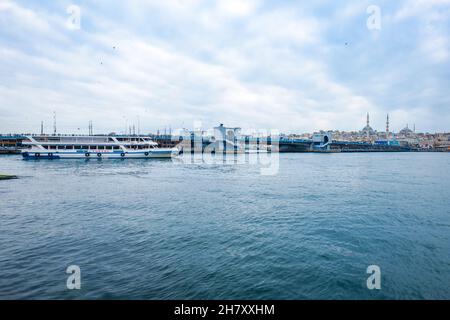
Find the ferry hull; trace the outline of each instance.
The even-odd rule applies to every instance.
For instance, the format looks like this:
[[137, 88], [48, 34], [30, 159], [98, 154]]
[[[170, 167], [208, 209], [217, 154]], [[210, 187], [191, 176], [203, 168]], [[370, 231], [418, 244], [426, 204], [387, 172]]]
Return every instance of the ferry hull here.
[[27, 160], [50, 159], [95, 159], [137, 159], [160, 158], [170, 158], [174, 157], [178, 155], [178, 150], [155, 150], [157, 151], [139, 152], [103, 153], [72, 153], [56, 152], [52, 153], [44, 152], [31, 152], [27, 151], [22, 153], [23, 158]]

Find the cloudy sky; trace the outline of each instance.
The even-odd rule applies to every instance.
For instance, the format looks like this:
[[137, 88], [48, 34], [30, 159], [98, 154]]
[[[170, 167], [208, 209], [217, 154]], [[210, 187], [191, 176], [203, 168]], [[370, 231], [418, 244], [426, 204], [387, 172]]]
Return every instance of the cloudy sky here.
[[[45, 122], [46, 132], [52, 131], [53, 110], [57, 115], [59, 132], [86, 133], [90, 119], [94, 122], [95, 132], [123, 132], [127, 126], [139, 121], [143, 133], [166, 128], [193, 127], [194, 121], [201, 121], [203, 127], [208, 128], [219, 123], [246, 128], [278, 129], [284, 132], [309, 132], [322, 129], [359, 130], [365, 125], [365, 114], [370, 111], [372, 127], [384, 131], [386, 113], [390, 114], [392, 128], [397, 131], [409, 123], [421, 131], [450, 131], [450, 0], [380, 1], [299, 1], [228, 0], [218, 1], [194, 0], [60, 1], [0, 0], [0, 132], [39, 132], [41, 119]], [[376, 14], [371, 4], [381, 9], [381, 19], [377, 25]], [[81, 9], [79, 29], [76, 12], [71, 5], [77, 5]]]

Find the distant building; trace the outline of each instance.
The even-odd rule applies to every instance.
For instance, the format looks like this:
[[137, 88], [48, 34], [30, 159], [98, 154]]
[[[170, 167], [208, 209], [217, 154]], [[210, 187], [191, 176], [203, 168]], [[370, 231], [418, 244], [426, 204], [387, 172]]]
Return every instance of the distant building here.
[[406, 127], [401, 130], [400, 129], [399, 135], [406, 136], [410, 136], [414, 134], [414, 131], [410, 129], [408, 124], [407, 123]]
[[366, 125], [361, 131], [364, 135], [369, 136], [373, 135], [377, 132], [370, 126], [370, 117], [368, 112], [367, 115]]
[[437, 135], [434, 141], [434, 146], [437, 150], [444, 151], [450, 151], [450, 133], [444, 133], [442, 134], [437, 134]]

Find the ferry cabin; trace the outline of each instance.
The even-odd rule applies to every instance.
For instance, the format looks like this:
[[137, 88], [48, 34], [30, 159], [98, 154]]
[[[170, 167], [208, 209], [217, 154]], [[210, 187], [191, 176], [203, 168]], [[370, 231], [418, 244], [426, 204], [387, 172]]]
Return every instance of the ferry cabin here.
[[24, 158], [48, 158], [52, 159], [65, 158], [154, 158], [156, 157], [161, 158], [171, 157], [179, 153], [176, 148], [159, 148], [157, 144], [148, 137], [124, 136], [33, 136], [29, 136], [22, 142], [25, 147], [22, 154]]

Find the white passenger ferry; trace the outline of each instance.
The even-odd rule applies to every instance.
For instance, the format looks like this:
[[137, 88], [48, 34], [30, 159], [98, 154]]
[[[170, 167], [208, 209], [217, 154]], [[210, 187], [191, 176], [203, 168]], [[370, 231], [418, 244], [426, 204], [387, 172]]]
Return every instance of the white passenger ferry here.
[[89, 158], [99, 159], [150, 158], [169, 158], [178, 155], [179, 152], [177, 148], [159, 148], [157, 144], [148, 137], [132, 136], [66, 136], [60, 135], [54, 136], [42, 135], [40, 136], [27, 136], [22, 143], [24, 147], [22, 154], [25, 159], [91, 159]]

